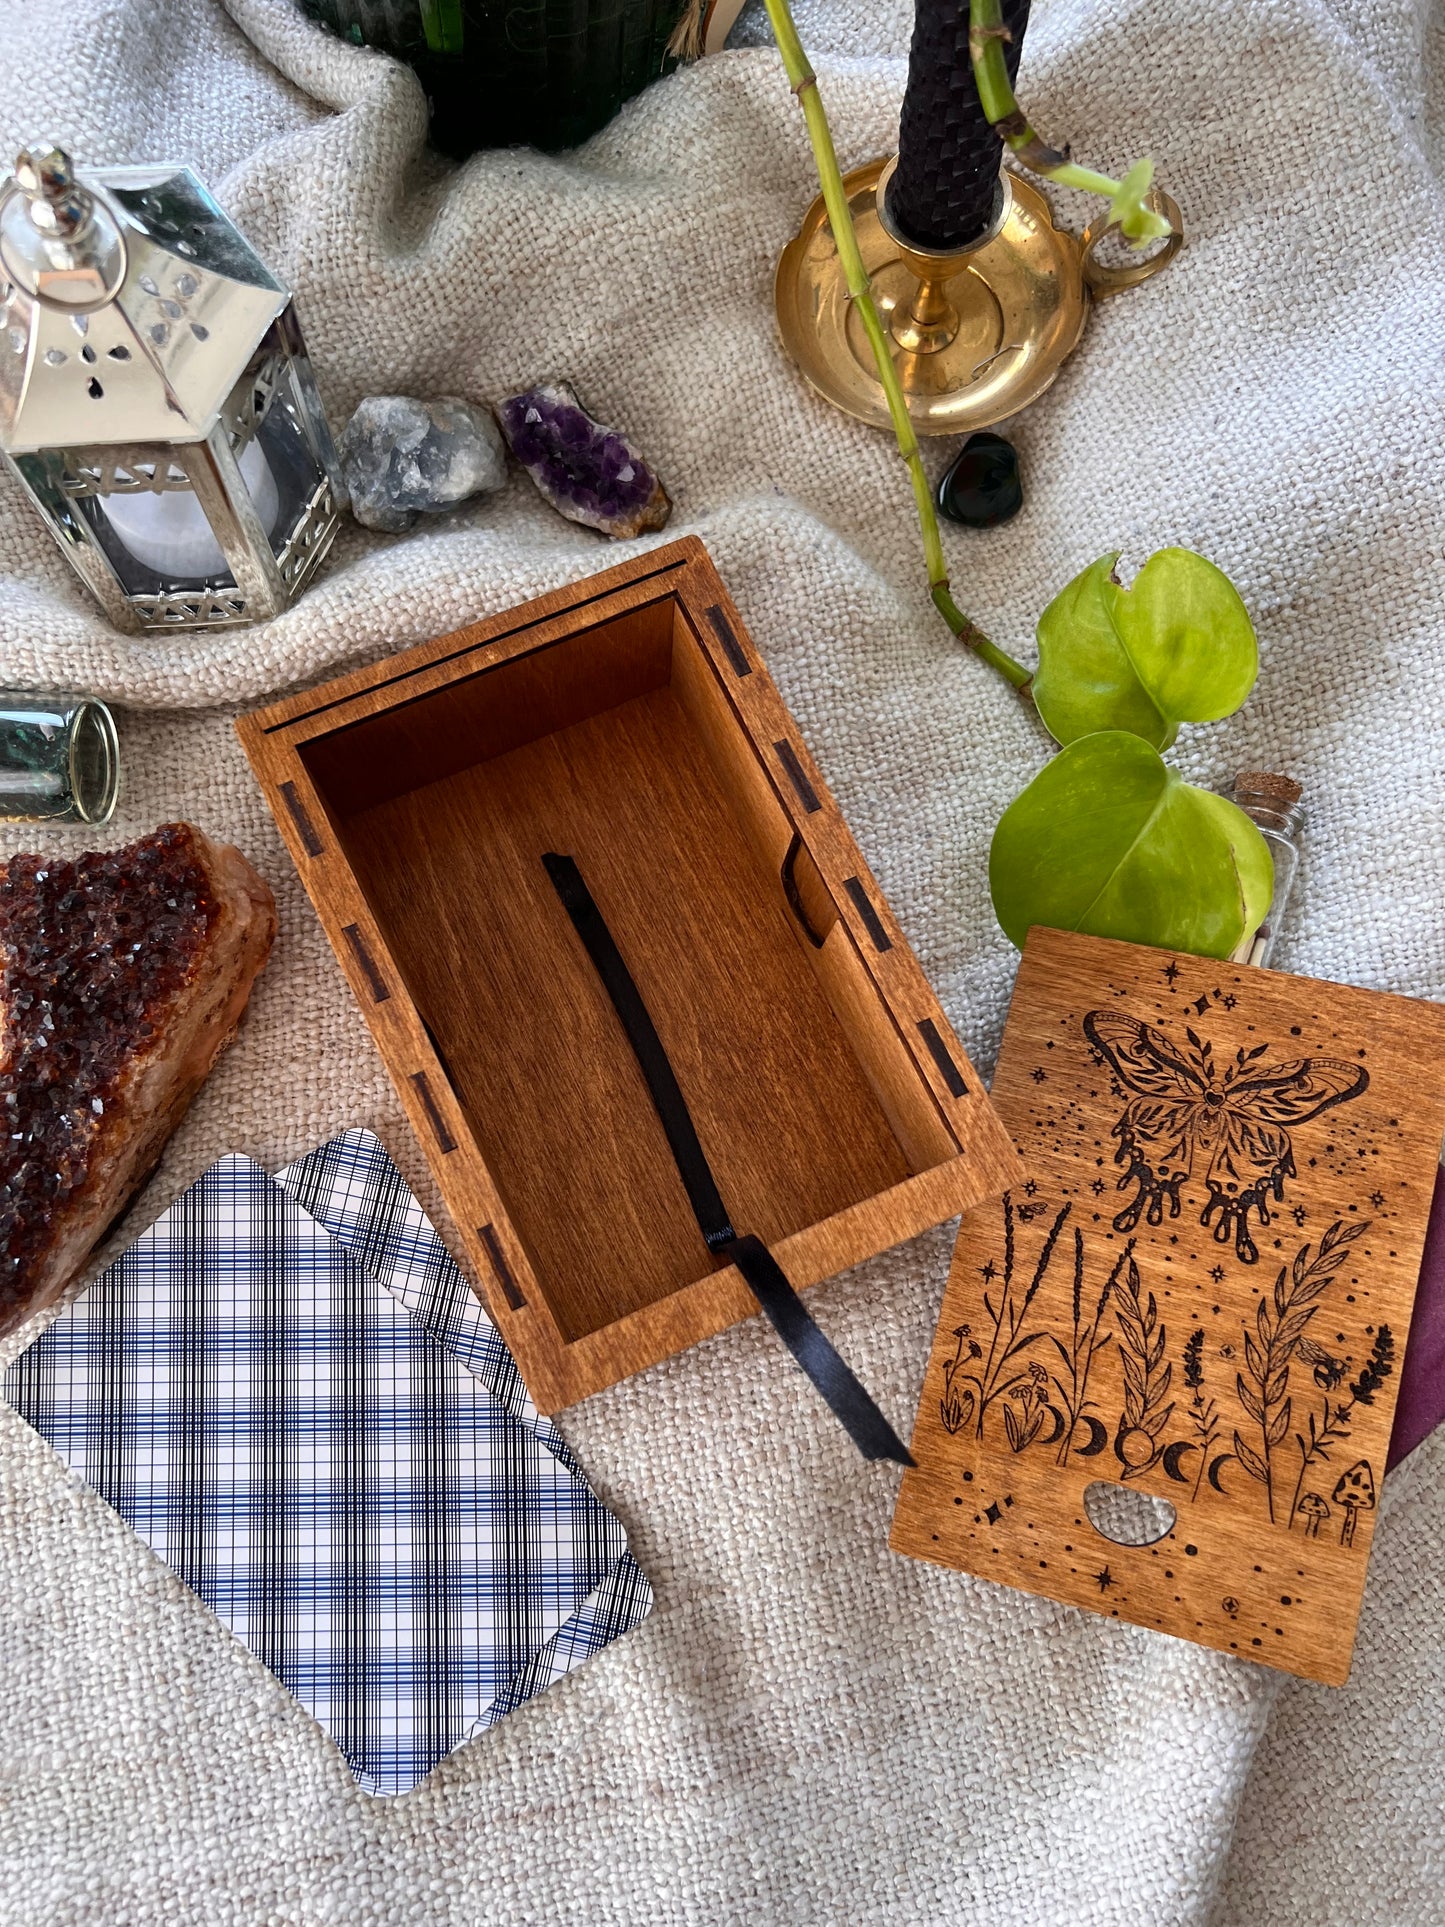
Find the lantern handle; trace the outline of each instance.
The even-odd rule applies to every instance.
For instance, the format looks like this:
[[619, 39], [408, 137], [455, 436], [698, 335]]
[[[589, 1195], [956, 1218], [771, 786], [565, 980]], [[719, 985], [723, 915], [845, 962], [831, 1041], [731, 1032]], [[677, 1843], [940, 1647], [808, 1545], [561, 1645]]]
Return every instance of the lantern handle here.
[[44, 149], [21, 149], [15, 164], [14, 180], [29, 203], [29, 218], [39, 233], [66, 242], [74, 241], [91, 219], [95, 198], [77, 182], [69, 155], [59, 148]]
[[0, 191], [0, 264], [8, 277], [44, 306], [67, 312], [89, 312], [110, 302], [124, 281], [129, 258], [121, 225], [103, 199], [77, 181], [71, 160], [63, 150], [53, 146], [20, 150], [8, 188]]

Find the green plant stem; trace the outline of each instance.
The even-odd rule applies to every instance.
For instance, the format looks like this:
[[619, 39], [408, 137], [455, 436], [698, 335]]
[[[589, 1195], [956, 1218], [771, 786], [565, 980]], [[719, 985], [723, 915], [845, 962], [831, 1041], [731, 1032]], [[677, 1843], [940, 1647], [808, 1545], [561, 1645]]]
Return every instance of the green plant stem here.
[[[1002, 0], [970, 0], [970, 53], [976, 86], [985, 115], [1016, 157], [1033, 172], [1058, 184], [1098, 195], [1113, 201], [1125, 191], [1125, 182], [1073, 163], [1067, 154], [1051, 146], [1035, 131], [1017, 100], [1006, 68], [1005, 47], [1009, 36], [1002, 21]], [[1161, 214], [1134, 206], [1128, 231], [1139, 245], [1170, 232], [1170, 223]], [[1147, 187], [1150, 169], [1146, 163], [1141, 179]], [[1131, 174], [1131, 186], [1138, 177]]]
[[814, 74], [802, 46], [787, 0], [765, 0], [767, 12], [790, 84], [802, 108], [829, 221], [850, 295], [869, 341], [900, 453], [908, 469], [923, 541], [931, 599], [954, 635], [1024, 696], [1028, 694], [1032, 673], [987, 637], [958, 607], [952, 598], [931, 486], [922, 464], [918, 442], [858, 244], [839, 164]]
[[1121, 184], [1107, 176], [1071, 164], [1065, 154], [1051, 147], [1035, 132], [1018, 103], [1007, 71], [1005, 48], [1008, 37], [1002, 18], [1002, 0], [970, 0], [970, 51], [975, 81], [984, 113], [1006, 144], [1031, 170], [1064, 184], [1112, 197]]
[[459, 52], [464, 47], [464, 25], [461, 8], [461, 0], [422, 0], [421, 14], [424, 35], [428, 49], [437, 52]]

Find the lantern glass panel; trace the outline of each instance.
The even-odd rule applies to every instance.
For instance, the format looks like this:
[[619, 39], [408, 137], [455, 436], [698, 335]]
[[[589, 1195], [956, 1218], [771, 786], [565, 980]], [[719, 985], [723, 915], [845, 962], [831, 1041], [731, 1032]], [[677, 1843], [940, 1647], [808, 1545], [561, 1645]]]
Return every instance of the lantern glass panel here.
[[233, 423], [233, 443], [245, 474], [245, 457], [240, 452], [249, 437], [264, 458], [264, 473], [277, 496], [274, 518], [260, 517], [269, 533], [272, 551], [289, 590], [295, 587], [314, 559], [317, 539], [334, 525], [336, 499], [331, 477], [334, 457], [307, 358], [283, 339], [284, 318], [270, 332], [252, 367], [234, 392], [226, 414]]
[[[269, 330], [228, 399], [221, 420], [245, 490], [287, 588], [295, 589], [317, 559], [319, 544], [334, 527], [336, 504], [330, 469], [331, 446], [304, 351], [296, 352], [280, 322]], [[187, 473], [187, 448], [154, 446], [76, 452], [66, 464], [65, 486], [129, 598], [142, 600], [236, 592], [235, 577], [222, 540], [224, 530], [213, 527]], [[238, 527], [228, 540], [242, 537]]]
[[[127, 595], [133, 598], [161, 596], [178, 591], [235, 589], [233, 571], [176, 452], [163, 447], [122, 451], [130, 460], [112, 458], [98, 465], [83, 461], [69, 466], [66, 485]], [[258, 459], [259, 450], [241, 464], [241, 472], [262, 525], [269, 526], [277, 514], [277, 491], [269, 473]]]

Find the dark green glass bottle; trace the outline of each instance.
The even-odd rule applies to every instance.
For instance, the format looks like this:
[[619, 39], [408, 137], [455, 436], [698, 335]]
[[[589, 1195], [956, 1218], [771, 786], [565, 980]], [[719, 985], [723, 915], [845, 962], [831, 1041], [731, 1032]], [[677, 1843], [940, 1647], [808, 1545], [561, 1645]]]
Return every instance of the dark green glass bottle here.
[[433, 145], [459, 159], [480, 149], [525, 144], [551, 151], [576, 146], [612, 118], [620, 106], [674, 64], [666, 47], [688, 0], [305, 0], [307, 11], [345, 37], [396, 54], [414, 68], [429, 96]]

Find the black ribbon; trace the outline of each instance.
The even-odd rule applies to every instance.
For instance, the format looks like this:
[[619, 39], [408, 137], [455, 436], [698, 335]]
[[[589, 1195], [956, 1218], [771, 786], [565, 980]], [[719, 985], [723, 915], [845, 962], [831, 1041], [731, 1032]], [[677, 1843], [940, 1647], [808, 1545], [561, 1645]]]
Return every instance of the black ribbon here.
[[815, 1322], [774, 1257], [758, 1237], [735, 1231], [672, 1067], [639, 990], [574, 859], [548, 851], [541, 860], [607, 992], [639, 1064], [706, 1245], [715, 1257], [735, 1264], [775, 1330], [864, 1456], [912, 1466], [915, 1462], [873, 1399]]

